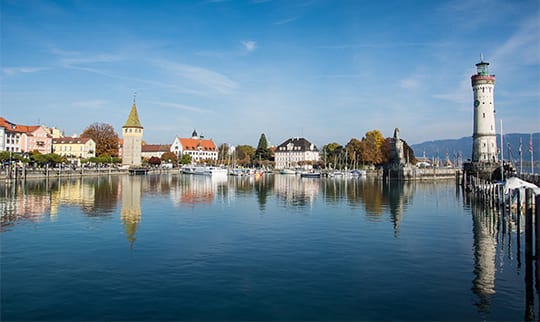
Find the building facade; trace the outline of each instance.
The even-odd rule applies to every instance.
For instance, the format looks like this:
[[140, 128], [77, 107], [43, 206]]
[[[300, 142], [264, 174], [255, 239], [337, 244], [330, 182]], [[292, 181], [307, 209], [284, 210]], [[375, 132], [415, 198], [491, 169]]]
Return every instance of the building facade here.
[[191, 157], [192, 163], [197, 163], [202, 162], [206, 160], [211, 160], [218, 161], [218, 152], [215, 144], [212, 139], [206, 139], [203, 137], [199, 137], [196, 131], [194, 130], [191, 138], [181, 138], [177, 136], [174, 140], [170, 148], [170, 152], [172, 152], [176, 154], [179, 160], [181, 159], [184, 154], [190, 155]]
[[305, 168], [311, 168], [314, 163], [320, 161], [320, 153], [316, 146], [304, 138], [290, 138], [276, 147], [275, 154], [275, 168], [278, 169], [302, 167]]
[[0, 151], [6, 151], [18, 153], [21, 152], [20, 141], [22, 133], [17, 130], [17, 124], [8, 121], [4, 118], [0, 117]]
[[147, 160], [153, 157], [161, 158], [164, 153], [169, 152], [170, 152], [171, 146], [170, 144], [144, 144], [142, 147], [142, 158], [146, 160]]
[[129, 166], [140, 166], [142, 163], [142, 144], [143, 128], [140, 122], [137, 111], [136, 103], [134, 98], [130, 113], [127, 120], [125, 124], [122, 128], [122, 137], [123, 141], [122, 148], [122, 165]]
[[53, 152], [61, 156], [65, 156], [68, 160], [69, 163], [74, 164], [80, 165], [81, 159], [87, 159], [95, 156], [96, 148], [96, 144], [93, 139], [89, 138], [79, 138], [77, 137], [73, 138], [67, 137], [62, 138], [53, 138]]
[[494, 102], [494, 93], [495, 75], [489, 75], [488, 67], [490, 63], [482, 61], [476, 65], [477, 69], [477, 74], [471, 76], [473, 95], [474, 114], [473, 119], [473, 135], [472, 162], [489, 163], [495, 163], [498, 159], [496, 139], [495, 111]]

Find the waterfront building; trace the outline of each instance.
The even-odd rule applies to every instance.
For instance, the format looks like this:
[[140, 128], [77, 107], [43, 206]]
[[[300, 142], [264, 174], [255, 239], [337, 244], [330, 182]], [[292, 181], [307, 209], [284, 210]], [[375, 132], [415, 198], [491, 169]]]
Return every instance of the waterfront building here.
[[471, 76], [471, 83], [473, 91], [473, 133], [472, 156], [471, 160], [463, 165], [464, 170], [468, 175], [473, 174], [488, 179], [492, 178], [496, 169], [500, 166], [498, 160], [498, 151], [496, 139], [494, 96], [495, 75], [490, 75], [488, 67], [489, 63], [484, 61], [482, 57], [480, 62], [476, 64], [477, 73]]
[[69, 163], [73, 164], [80, 165], [81, 159], [87, 159], [95, 156], [96, 148], [96, 144], [94, 140], [90, 138], [70, 137], [64, 137], [62, 138], [53, 138], [53, 152], [61, 156], [65, 156], [68, 160]]
[[28, 152], [37, 151], [43, 154], [51, 153], [52, 149], [52, 136], [48, 128], [42, 125], [22, 125], [13, 123], [8, 121], [4, 118], [0, 117], [0, 151], [23, 152]]
[[275, 169], [282, 169], [292, 167], [298, 167], [311, 168], [314, 163], [320, 161], [320, 153], [316, 146], [308, 141], [307, 139], [295, 137], [296, 138], [290, 138], [278, 146], [275, 151]]
[[496, 135], [495, 120], [494, 93], [495, 75], [489, 75], [488, 67], [490, 63], [482, 61], [476, 65], [477, 69], [477, 74], [471, 76], [474, 103], [473, 130], [472, 162], [497, 162], [497, 152]]
[[20, 148], [21, 152], [28, 152], [37, 151], [42, 154], [47, 154], [51, 153], [52, 149], [52, 136], [50, 133], [48, 128], [42, 125], [27, 126], [25, 125], [17, 125], [17, 130], [21, 131], [20, 144]]
[[122, 137], [123, 141], [122, 148], [122, 165], [131, 166], [140, 166], [142, 163], [142, 145], [143, 127], [140, 122], [137, 111], [136, 103], [134, 98], [130, 113], [127, 120], [125, 124], [122, 128]]
[[215, 144], [212, 139], [206, 139], [202, 136], [199, 136], [195, 130], [194, 130], [191, 138], [181, 138], [176, 136], [170, 148], [170, 152], [172, 152], [176, 154], [179, 160], [181, 159], [182, 155], [186, 154], [190, 155], [193, 163], [202, 162], [206, 160], [218, 161], [218, 152]]
[[164, 153], [169, 152], [170, 152], [171, 146], [170, 144], [146, 144], [142, 145], [142, 156], [145, 160], [149, 159], [153, 157], [161, 158]]
[[19, 131], [17, 131], [17, 127], [15, 123], [10, 122], [4, 118], [0, 116], [0, 151], [21, 152], [20, 145], [20, 138], [22, 133]]

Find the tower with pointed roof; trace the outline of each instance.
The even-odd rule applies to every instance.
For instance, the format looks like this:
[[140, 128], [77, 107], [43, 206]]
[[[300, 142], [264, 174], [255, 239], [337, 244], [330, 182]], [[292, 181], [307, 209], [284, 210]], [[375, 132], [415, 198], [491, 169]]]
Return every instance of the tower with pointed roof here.
[[125, 124], [122, 128], [123, 146], [122, 164], [129, 166], [140, 166], [142, 157], [142, 144], [143, 128], [140, 122], [137, 111], [136, 103], [134, 98], [131, 110], [127, 120]]

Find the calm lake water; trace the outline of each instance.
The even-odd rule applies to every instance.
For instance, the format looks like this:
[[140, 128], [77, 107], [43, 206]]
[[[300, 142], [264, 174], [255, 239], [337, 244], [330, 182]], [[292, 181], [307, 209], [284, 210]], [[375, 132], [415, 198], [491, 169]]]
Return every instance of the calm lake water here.
[[438, 183], [393, 183], [388, 185], [365, 179], [308, 179], [275, 174], [258, 179], [242, 177], [215, 178], [183, 175], [117, 176], [66, 180], [30, 181], [22, 185], [0, 184], [1, 240], [1, 320], [103, 321], [229, 320], [524, 320], [529, 309], [538, 316], [538, 306], [526, 306], [526, 297], [531, 295], [531, 285], [525, 282], [524, 237], [511, 217], [497, 217], [467, 203], [453, 181]]

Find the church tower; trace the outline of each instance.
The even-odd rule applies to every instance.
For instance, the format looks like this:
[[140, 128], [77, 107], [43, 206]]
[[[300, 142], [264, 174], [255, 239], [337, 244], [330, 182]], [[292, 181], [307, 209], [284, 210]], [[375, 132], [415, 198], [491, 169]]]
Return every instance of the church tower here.
[[471, 76], [474, 104], [473, 131], [472, 163], [497, 163], [497, 152], [496, 135], [495, 120], [494, 93], [495, 75], [489, 75], [488, 67], [489, 63], [482, 60], [476, 64], [477, 70], [477, 74]]
[[127, 120], [125, 124], [122, 128], [123, 146], [122, 164], [130, 166], [140, 166], [142, 157], [142, 144], [143, 128], [139, 120], [135, 99], [134, 97], [131, 110]]

